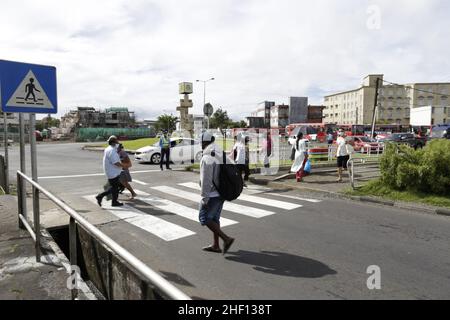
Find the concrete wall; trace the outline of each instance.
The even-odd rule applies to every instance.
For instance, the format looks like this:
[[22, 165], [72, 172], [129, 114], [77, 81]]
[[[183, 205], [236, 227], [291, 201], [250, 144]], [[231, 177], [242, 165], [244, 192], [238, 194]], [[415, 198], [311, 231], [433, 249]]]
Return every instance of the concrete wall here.
[[139, 275], [120, 259], [109, 250], [102, 245], [78, 225], [79, 244], [85, 268], [88, 278], [97, 288], [108, 300], [155, 300], [162, 299], [160, 295], [149, 286]]

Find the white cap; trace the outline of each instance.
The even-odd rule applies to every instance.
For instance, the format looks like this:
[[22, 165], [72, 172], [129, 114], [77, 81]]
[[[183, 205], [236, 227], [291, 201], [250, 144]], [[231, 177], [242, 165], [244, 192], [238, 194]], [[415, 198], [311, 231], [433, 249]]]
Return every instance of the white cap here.
[[111, 135], [107, 141], [108, 143], [112, 143], [110, 142], [114, 141], [118, 142], [118, 138], [117, 137], [113, 135], [112, 137]]
[[212, 142], [214, 137], [208, 132], [204, 132], [201, 137], [201, 141], [204, 142]]

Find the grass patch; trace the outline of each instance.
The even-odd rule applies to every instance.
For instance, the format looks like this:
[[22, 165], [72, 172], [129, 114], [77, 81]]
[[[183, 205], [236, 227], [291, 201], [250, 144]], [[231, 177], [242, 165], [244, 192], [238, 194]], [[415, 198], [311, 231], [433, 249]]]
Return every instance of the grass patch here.
[[[134, 150], [134, 151], [144, 147], [153, 145], [160, 140], [157, 138], [144, 138], [142, 139], [133, 140], [125, 141], [121, 141], [121, 142], [126, 150]], [[105, 143], [106, 144], [90, 145], [88, 146], [92, 147], [100, 147], [105, 148], [109, 145]]]
[[375, 196], [380, 197], [391, 200], [418, 203], [441, 207], [450, 208], [450, 197], [434, 195], [410, 191], [400, 191], [394, 190], [382, 184], [380, 180], [373, 180], [368, 183], [357, 190], [350, 190], [345, 193], [356, 196]]

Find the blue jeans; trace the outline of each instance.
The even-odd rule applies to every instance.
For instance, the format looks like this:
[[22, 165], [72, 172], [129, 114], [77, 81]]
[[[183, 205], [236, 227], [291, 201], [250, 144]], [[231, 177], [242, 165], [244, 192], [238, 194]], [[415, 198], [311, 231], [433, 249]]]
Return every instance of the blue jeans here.
[[202, 226], [205, 226], [208, 222], [213, 221], [220, 225], [220, 220], [221, 214], [223, 207], [225, 201], [221, 198], [220, 197], [216, 197], [214, 198], [210, 198], [207, 205], [205, 206], [201, 205], [200, 203], [199, 220]]

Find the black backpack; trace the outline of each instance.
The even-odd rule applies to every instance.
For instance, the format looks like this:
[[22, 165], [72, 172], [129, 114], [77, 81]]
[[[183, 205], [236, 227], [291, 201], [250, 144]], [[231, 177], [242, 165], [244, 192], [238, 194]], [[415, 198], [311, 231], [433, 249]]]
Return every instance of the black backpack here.
[[223, 151], [223, 164], [219, 164], [219, 183], [218, 187], [214, 182], [215, 189], [216, 188], [222, 198], [227, 201], [233, 201], [239, 198], [243, 190], [244, 183], [240, 172], [235, 164], [226, 164], [226, 155]]

